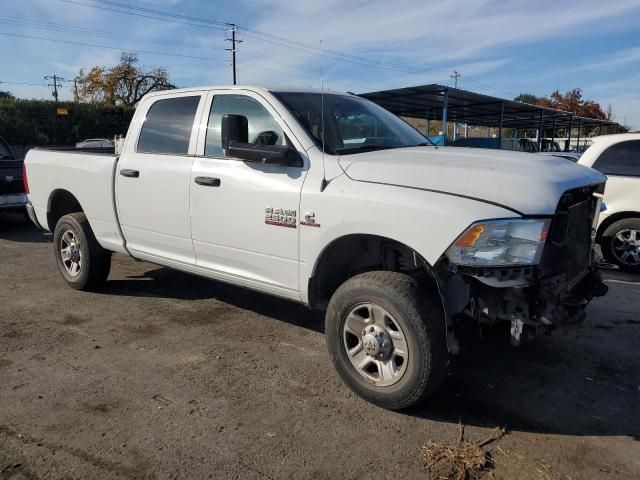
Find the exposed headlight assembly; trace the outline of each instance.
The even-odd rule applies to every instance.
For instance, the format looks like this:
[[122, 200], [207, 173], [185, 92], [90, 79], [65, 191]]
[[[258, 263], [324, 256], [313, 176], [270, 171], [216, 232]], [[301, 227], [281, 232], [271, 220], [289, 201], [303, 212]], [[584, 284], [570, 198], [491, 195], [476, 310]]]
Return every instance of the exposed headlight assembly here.
[[473, 224], [449, 247], [446, 254], [451, 263], [462, 266], [505, 266], [534, 265], [539, 263], [549, 228], [550, 219], [505, 219], [479, 222]]

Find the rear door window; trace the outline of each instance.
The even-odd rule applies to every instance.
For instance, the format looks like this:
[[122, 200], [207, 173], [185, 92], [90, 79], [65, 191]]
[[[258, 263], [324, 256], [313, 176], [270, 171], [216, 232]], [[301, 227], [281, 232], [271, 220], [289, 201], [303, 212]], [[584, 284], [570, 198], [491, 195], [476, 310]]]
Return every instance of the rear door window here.
[[147, 113], [139, 138], [137, 146], [137, 152], [179, 155], [187, 155], [195, 116], [201, 96], [185, 96], [158, 100], [151, 107]]
[[606, 149], [594, 163], [593, 168], [607, 175], [632, 176], [640, 176], [640, 140], [632, 140], [616, 144]]

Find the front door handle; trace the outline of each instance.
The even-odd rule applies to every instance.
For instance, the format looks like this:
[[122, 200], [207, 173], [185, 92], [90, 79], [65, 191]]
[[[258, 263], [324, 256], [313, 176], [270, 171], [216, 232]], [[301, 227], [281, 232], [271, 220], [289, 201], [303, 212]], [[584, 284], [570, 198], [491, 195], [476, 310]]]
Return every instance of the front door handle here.
[[127, 169], [123, 169], [121, 170], [120, 171], [120, 175], [127, 177], [134, 178], [138, 178], [140, 173], [138, 170]]
[[207, 177], [203, 176], [199, 176], [195, 178], [195, 183], [199, 185], [205, 186], [218, 187], [220, 186], [221, 182], [219, 178]]

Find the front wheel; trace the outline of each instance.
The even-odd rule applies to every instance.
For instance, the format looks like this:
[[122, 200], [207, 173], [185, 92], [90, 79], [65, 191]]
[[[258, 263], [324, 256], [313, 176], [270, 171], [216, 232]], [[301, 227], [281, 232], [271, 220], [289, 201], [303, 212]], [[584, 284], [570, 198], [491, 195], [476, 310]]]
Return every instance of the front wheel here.
[[603, 256], [610, 262], [619, 266], [621, 270], [633, 273], [640, 273], [640, 218], [627, 218], [615, 222], [608, 227], [602, 235], [601, 244]]
[[334, 365], [344, 382], [356, 393], [365, 399], [384, 408], [395, 410], [407, 408], [420, 402], [438, 389], [446, 376], [447, 360], [445, 321], [436, 295], [423, 287], [418, 280], [400, 273], [379, 271], [366, 273], [353, 277], [340, 286], [331, 299], [326, 316], [326, 333], [328, 349]]
[[95, 237], [84, 213], [73, 213], [62, 216], [55, 227], [53, 242], [54, 254], [59, 271], [61, 275], [68, 285], [75, 289], [82, 290], [91, 290], [97, 288], [105, 282], [109, 274], [111, 262], [111, 253], [100, 246]]

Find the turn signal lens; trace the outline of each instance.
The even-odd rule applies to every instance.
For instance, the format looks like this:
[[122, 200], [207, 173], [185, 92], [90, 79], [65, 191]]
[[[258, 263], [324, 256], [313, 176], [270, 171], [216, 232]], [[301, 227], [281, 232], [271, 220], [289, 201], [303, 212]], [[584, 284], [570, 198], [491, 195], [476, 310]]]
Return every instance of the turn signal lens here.
[[472, 247], [483, 232], [486, 227], [482, 224], [476, 224], [463, 233], [458, 239], [455, 243], [456, 246], [463, 247]]

